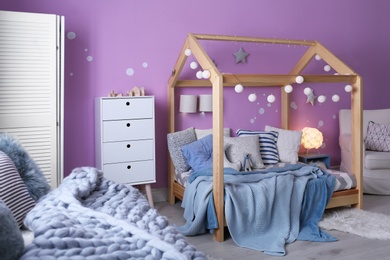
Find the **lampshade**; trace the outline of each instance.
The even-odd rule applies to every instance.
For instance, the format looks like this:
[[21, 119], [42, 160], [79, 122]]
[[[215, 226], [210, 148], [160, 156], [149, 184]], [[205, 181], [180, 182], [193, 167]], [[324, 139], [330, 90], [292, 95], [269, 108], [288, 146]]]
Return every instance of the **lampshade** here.
[[302, 129], [302, 137], [301, 142], [303, 145], [305, 149], [317, 149], [320, 147], [321, 147], [323, 141], [323, 137], [322, 133], [319, 130], [315, 128], [306, 127]]
[[179, 111], [183, 113], [196, 113], [197, 111], [197, 96], [195, 95], [180, 95], [180, 107]]
[[199, 96], [199, 111], [202, 112], [212, 112], [212, 95], [210, 94], [202, 94], [200, 95]]

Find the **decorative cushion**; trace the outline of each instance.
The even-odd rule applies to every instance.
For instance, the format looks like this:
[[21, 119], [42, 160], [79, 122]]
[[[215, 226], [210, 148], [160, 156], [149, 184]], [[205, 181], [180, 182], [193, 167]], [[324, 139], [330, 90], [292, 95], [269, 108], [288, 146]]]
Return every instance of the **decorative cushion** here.
[[0, 151], [0, 198], [7, 206], [11, 211], [20, 228], [21, 226], [22, 228], [24, 219], [27, 213], [35, 206], [35, 202], [30, 195], [13, 162], [4, 152]]
[[[206, 168], [212, 168], [213, 164], [213, 153], [212, 134], [202, 138], [196, 141], [189, 144], [183, 146], [182, 149], [183, 155], [190, 166], [194, 171]], [[241, 162], [232, 163], [226, 158], [226, 154], [224, 152], [224, 168], [232, 168], [239, 171], [241, 167]]]
[[245, 136], [243, 137], [224, 137], [224, 143], [225, 153], [227, 158], [230, 162], [235, 163], [240, 162], [243, 166], [246, 155], [249, 155], [252, 162], [252, 168], [258, 169], [261, 168], [265, 168], [261, 157], [258, 136]]
[[273, 127], [266, 125], [265, 127], [265, 131], [274, 131], [278, 132], [277, 148], [278, 148], [279, 159], [281, 162], [290, 163], [296, 163], [298, 160], [298, 153], [300, 146], [301, 141], [302, 133], [301, 131], [287, 130]]
[[185, 145], [193, 142], [196, 141], [196, 137], [195, 132], [193, 127], [180, 131], [172, 133], [169, 133], [167, 136], [168, 147], [172, 161], [176, 170], [181, 173], [187, 171], [191, 168], [190, 167], [184, 157], [181, 148]]
[[0, 150], [7, 154], [9, 158], [11, 158], [16, 167], [19, 174], [27, 188], [32, 198], [36, 201], [50, 191], [50, 186], [46, 179], [44, 175], [36, 163], [29, 155], [26, 150], [22, 147], [18, 140], [9, 135], [5, 133], [0, 133]]
[[23, 252], [24, 248], [24, 241], [20, 229], [9, 208], [0, 200], [0, 224], [1, 222], [0, 229], [0, 259], [7, 260], [19, 259]]
[[279, 162], [279, 157], [277, 148], [278, 132], [274, 131], [266, 132], [262, 131], [258, 131], [244, 130], [238, 129], [236, 132], [237, 136], [241, 137], [243, 136], [258, 135], [259, 137], [260, 152], [264, 165], [268, 166], [269, 165], [273, 165]]
[[372, 121], [368, 122], [367, 135], [364, 141], [366, 149], [374, 151], [383, 152], [389, 152], [390, 150], [390, 125], [375, 123]]
[[183, 146], [182, 149], [183, 155], [191, 168], [195, 171], [205, 168], [211, 168], [213, 160], [212, 155], [213, 148], [212, 145], [212, 134], [202, 138], [196, 141]]
[[[212, 134], [212, 129], [199, 129], [195, 128], [195, 133], [197, 140], [198, 140], [208, 135]], [[230, 128], [224, 128], [224, 136], [226, 137], [230, 137]]]

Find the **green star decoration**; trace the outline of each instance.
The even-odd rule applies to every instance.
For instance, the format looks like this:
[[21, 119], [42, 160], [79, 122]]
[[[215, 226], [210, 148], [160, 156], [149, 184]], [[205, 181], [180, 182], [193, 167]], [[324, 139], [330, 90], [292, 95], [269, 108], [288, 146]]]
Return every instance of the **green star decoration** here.
[[236, 58], [236, 64], [242, 62], [242, 63], [246, 63], [246, 57], [250, 54], [246, 52], [245, 52], [243, 48], [241, 46], [239, 50], [239, 51], [234, 53], [234, 55]]

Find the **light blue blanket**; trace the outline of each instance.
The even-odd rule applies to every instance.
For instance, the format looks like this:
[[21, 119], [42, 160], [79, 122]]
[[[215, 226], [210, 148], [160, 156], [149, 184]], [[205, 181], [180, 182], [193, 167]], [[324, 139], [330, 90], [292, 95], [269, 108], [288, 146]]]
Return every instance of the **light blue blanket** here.
[[[234, 241], [240, 246], [262, 251], [271, 255], [285, 255], [285, 244], [293, 242], [297, 239], [315, 241], [335, 241], [336, 239], [320, 230], [317, 225], [332, 194], [334, 183], [334, 178], [321, 170], [317, 167], [297, 164], [284, 167], [243, 174], [230, 169], [225, 169], [225, 216], [230, 233]], [[212, 184], [211, 169], [194, 173], [194, 177], [187, 184], [182, 204], [185, 209], [184, 214], [186, 225], [176, 228], [185, 235], [196, 235], [217, 227], [214, 208], [212, 202]]]

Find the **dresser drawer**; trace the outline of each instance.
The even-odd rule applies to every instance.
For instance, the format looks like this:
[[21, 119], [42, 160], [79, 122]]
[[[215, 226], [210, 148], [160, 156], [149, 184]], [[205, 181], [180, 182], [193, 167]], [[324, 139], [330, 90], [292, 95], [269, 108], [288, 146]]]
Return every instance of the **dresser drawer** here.
[[103, 142], [120, 141], [127, 140], [150, 139], [154, 139], [154, 119], [145, 119], [141, 120], [129, 120], [107, 121], [103, 121]]
[[154, 118], [154, 105], [153, 107], [154, 102], [153, 98], [117, 98], [113, 99], [102, 99], [102, 120], [107, 120], [126, 119], [130, 118], [135, 119]]
[[139, 141], [117, 142], [103, 143], [103, 164], [110, 163], [125, 162], [129, 161], [152, 160], [154, 159], [154, 140], [143, 140]]
[[126, 183], [133, 184], [150, 183], [155, 182], [155, 169], [154, 160], [144, 161], [123, 163], [109, 164], [103, 164], [103, 173], [106, 178], [114, 181], [118, 183]]

